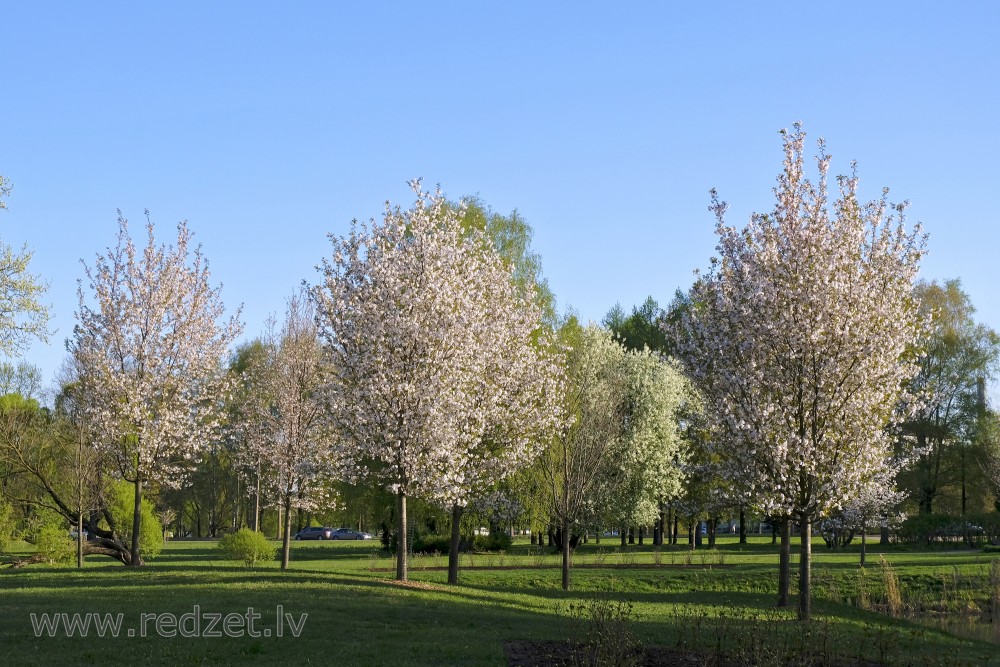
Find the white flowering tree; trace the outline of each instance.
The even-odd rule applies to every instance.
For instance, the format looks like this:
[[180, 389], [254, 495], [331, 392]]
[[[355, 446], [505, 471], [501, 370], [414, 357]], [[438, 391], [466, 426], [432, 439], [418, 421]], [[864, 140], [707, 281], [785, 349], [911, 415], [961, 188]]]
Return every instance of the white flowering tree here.
[[146, 484], [153, 482], [168, 486], [177, 481], [185, 463], [192, 459], [216, 424], [227, 385], [221, 362], [242, 327], [235, 316], [223, 322], [224, 309], [219, 288], [211, 286], [208, 265], [199, 247], [191, 249], [191, 233], [184, 222], [178, 224], [176, 246], [156, 245], [153, 223], [147, 222], [147, 245], [137, 249], [128, 232], [128, 223], [120, 214], [117, 246], [98, 256], [93, 267], [84, 264], [87, 281], [78, 287], [79, 308], [70, 348], [79, 369], [81, 388], [86, 394], [93, 438], [109, 455], [121, 477], [134, 485], [134, 512], [129, 565], [142, 565], [139, 549], [141, 499]]
[[462, 228], [460, 213], [438, 193], [430, 195], [413, 182], [417, 203], [407, 211], [388, 207], [382, 222], [357, 223], [346, 237], [332, 237], [334, 255], [322, 263], [323, 282], [313, 291], [329, 371], [329, 409], [350, 476], [381, 480], [398, 497], [397, 579], [407, 579], [406, 498], [418, 496], [459, 509], [488, 485], [512, 473], [532, 459], [538, 440], [558, 422], [559, 371], [540, 325], [539, 312], [530, 292], [519, 287], [495, 248], [479, 230]]
[[[265, 343], [268, 357], [259, 386], [259, 395], [266, 398], [255, 402], [256, 412], [248, 429], [257, 428], [264, 438], [262, 453], [275, 495], [279, 500], [283, 519], [282, 542], [282, 570], [288, 567], [292, 509], [308, 512], [331, 506], [330, 485], [335, 466], [328, 422], [321, 394], [322, 378], [322, 350], [312, 304], [307, 290], [303, 288], [289, 299], [284, 322], [279, 332], [271, 323]], [[250, 444], [255, 445], [257, 438], [251, 432]]]
[[860, 564], [863, 568], [866, 563], [867, 531], [874, 526], [887, 526], [898, 518], [897, 507], [906, 498], [906, 494], [896, 489], [895, 482], [896, 475], [900, 466], [892, 464], [870, 479], [866, 486], [822, 523], [822, 529], [829, 546], [835, 547], [849, 543], [855, 533], [860, 535], [861, 548], [860, 553]]
[[692, 289], [692, 306], [682, 318], [683, 335], [678, 336], [687, 370], [704, 395], [722, 436], [717, 441], [736, 477], [757, 470], [756, 493], [780, 515], [794, 516], [801, 525], [799, 617], [810, 617], [811, 526], [814, 520], [853, 500], [891, 461], [891, 441], [885, 426], [901, 416], [894, 414], [907, 382], [917, 371], [911, 351], [920, 333], [912, 285], [926, 240], [918, 228], [909, 232], [904, 225], [904, 205], [889, 206], [885, 190], [881, 198], [865, 205], [858, 201], [856, 175], [838, 178], [839, 196], [830, 206], [827, 190], [828, 157], [820, 141], [819, 180], [815, 185], [804, 175], [804, 133], [797, 124], [793, 133], [784, 132], [785, 162], [775, 192], [777, 203], [771, 214], [754, 214], [743, 230], [724, 224], [725, 206], [713, 192], [712, 209], [717, 216], [718, 252], [711, 269]]
[[646, 349], [639, 351], [626, 351], [622, 367], [624, 386], [622, 411], [624, 432], [605, 481], [605, 515], [613, 524], [625, 527], [651, 525], [660, 521], [662, 502], [680, 494], [683, 477], [681, 464], [685, 457], [685, 447], [678, 424], [678, 412], [689, 396], [689, 385], [674, 361]]

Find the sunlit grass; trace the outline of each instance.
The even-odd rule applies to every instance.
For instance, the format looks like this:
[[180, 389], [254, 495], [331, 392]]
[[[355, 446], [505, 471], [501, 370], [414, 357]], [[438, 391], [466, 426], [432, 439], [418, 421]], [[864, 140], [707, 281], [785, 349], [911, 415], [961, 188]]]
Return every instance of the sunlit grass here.
[[[691, 554], [686, 545], [656, 549], [650, 544], [621, 547], [616, 539], [583, 545], [574, 556], [573, 591], [561, 591], [558, 555], [520, 540], [508, 554], [464, 554], [460, 586], [447, 586], [446, 556], [417, 556], [411, 563], [411, 587], [393, 583], [394, 559], [379, 551], [378, 541], [293, 543], [290, 570], [283, 573], [273, 561], [248, 571], [239, 562], [220, 560], [212, 541], [173, 541], [147, 567], [132, 571], [106, 559], [90, 558], [85, 568], [32, 566], [0, 570], [0, 638], [8, 664], [99, 664], [114, 654], [116, 661], [152, 664], [229, 664], [236, 661], [281, 664], [505, 664], [502, 643], [506, 640], [567, 638], [574, 631], [567, 612], [571, 602], [604, 597], [627, 600], [634, 606], [633, 628], [639, 639], [646, 644], [715, 646], [717, 634], [739, 626], [768, 628], [777, 637], [800, 637], [802, 630], [792, 610], [775, 611], [777, 553], [766, 537], [742, 546], [725, 537], [714, 551], [700, 549]], [[933, 630], [905, 618], [892, 619], [877, 607], [877, 546], [869, 548], [869, 567], [861, 574], [856, 550], [834, 553], [819, 544], [814, 551], [815, 615], [832, 646], [851, 659], [861, 653], [873, 661], [889, 650], [899, 664], [979, 664], [998, 647]], [[243, 613], [251, 605], [263, 615], [262, 623], [274, 622], [275, 608], [309, 616], [300, 638], [110, 638], [83, 640], [68, 637], [34, 638], [29, 613], [124, 613], [126, 625], [141, 612], [187, 614], [196, 604], [203, 610]], [[996, 555], [957, 550], [926, 552], [885, 549], [905, 596], [926, 606], [938, 595], [956, 605], [977, 595], [976, 586]], [[873, 585], [870, 609], [859, 608], [856, 591], [862, 575]]]

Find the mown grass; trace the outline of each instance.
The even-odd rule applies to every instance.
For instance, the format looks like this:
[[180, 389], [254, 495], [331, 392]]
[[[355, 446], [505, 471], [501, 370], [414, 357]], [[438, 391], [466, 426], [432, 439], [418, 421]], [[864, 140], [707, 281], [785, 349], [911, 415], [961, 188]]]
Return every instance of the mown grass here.
[[[0, 571], [0, 663], [11, 664], [209, 664], [482, 665], [505, 665], [504, 640], [550, 640], [577, 637], [581, 626], [571, 618], [570, 606], [604, 597], [631, 603], [630, 627], [641, 643], [725, 651], [734, 643], [821, 645], [825, 655], [905, 665], [1000, 665], [999, 646], [945, 632], [914, 618], [890, 618], [880, 601], [879, 548], [870, 548], [869, 565], [861, 576], [856, 550], [831, 554], [820, 546], [815, 552], [815, 622], [807, 634], [791, 610], [776, 610], [776, 552], [766, 539], [742, 546], [723, 538], [717, 550], [689, 553], [684, 545], [655, 551], [650, 545], [621, 548], [615, 543], [583, 545], [574, 558], [573, 591], [561, 591], [557, 555], [519, 542], [509, 554], [476, 554], [464, 557], [460, 586], [446, 585], [446, 557], [417, 556], [412, 564], [410, 586], [393, 583], [392, 559], [379, 553], [377, 542], [294, 543], [291, 569], [284, 573], [271, 561], [249, 571], [236, 561], [220, 561], [213, 542], [171, 542], [149, 566], [135, 571], [95, 558], [82, 569], [36, 565]], [[958, 612], [981, 608], [990, 563], [1000, 555], [961, 551], [892, 551], [887, 553], [910, 610]], [[220, 638], [159, 637], [149, 625], [147, 637], [125, 637], [124, 628], [138, 628], [141, 613], [190, 613], [196, 604], [202, 612], [243, 613], [251, 606], [262, 616], [256, 627], [275, 628], [277, 605], [293, 615], [308, 614], [301, 636]], [[124, 613], [123, 631], [120, 637], [35, 637], [30, 613]]]

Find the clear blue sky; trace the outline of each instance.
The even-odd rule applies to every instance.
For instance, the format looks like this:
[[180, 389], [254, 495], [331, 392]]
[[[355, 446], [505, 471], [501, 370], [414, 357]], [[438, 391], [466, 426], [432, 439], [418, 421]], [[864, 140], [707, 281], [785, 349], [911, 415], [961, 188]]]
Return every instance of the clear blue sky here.
[[887, 185], [895, 199], [911, 199], [910, 219], [922, 221], [931, 236], [924, 277], [961, 277], [983, 321], [1000, 330], [997, 286], [1000, 64], [1000, 3], [883, 2], [875, 3], [286, 3], [217, 2], [17, 3], [0, 9], [0, 171], [15, 184], [8, 211], [0, 215], [0, 237], [15, 247], [25, 242], [36, 252], [32, 267], [49, 281], [55, 333], [49, 346], [35, 343], [25, 357], [51, 377], [65, 356], [64, 341], [72, 332], [80, 265], [114, 242], [117, 207], [138, 227], [148, 207], [164, 241], [185, 218], [202, 244], [228, 306], [243, 304], [247, 335], [254, 336], [302, 280], [316, 281], [315, 265], [329, 250], [325, 234], [346, 232], [351, 219], [381, 215], [384, 201], [412, 203], [405, 181], [418, 176], [455, 198], [475, 193], [501, 213], [517, 208], [535, 229], [534, 246], [561, 307], [572, 306], [585, 318], [599, 320], [616, 301], [628, 308], [651, 294], [664, 304], [714, 252], [708, 189], [718, 187], [735, 223], [772, 206], [771, 189], [782, 162], [778, 130], [802, 119], [811, 137], [825, 136], [838, 174], [858, 159], [864, 196], [875, 197]]

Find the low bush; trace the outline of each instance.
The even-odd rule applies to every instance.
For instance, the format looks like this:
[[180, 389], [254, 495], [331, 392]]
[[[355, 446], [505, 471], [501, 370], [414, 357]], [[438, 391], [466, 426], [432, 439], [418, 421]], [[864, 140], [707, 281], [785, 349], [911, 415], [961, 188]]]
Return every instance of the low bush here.
[[224, 558], [228, 560], [241, 560], [248, 567], [253, 567], [260, 561], [275, 558], [276, 549], [263, 534], [246, 528], [242, 528], [234, 533], [225, 535], [218, 543], [218, 548]]
[[896, 534], [901, 542], [914, 544], [950, 543], [963, 544], [970, 547], [977, 547], [989, 542], [997, 542], [1000, 538], [1000, 513], [993, 512], [984, 514], [957, 516], [945, 514], [929, 514], [912, 516], [903, 521]]
[[416, 536], [414, 540], [413, 549], [414, 553], [433, 555], [434, 554], [448, 554], [450, 549], [450, 537], [446, 535], [430, 534]]
[[494, 551], [505, 552], [511, 548], [512, 540], [508, 533], [498, 533], [486, 535], [477, 535], [474, 540], [473, 545], [473, 550], [478, 551]]
[[50, 564], [64, 564], [72, 561], [76, 551], [75, 541], [68, 536], [68, 532], [63, 525], [56, 523], [47, 523], [41, 527], [33, 538], [37, 556], [43, 559]]

